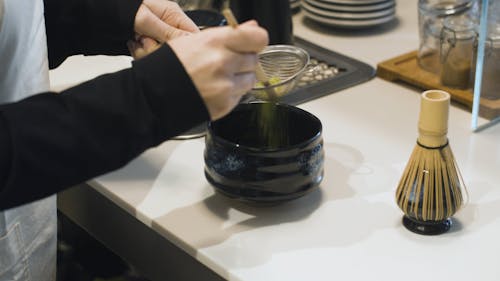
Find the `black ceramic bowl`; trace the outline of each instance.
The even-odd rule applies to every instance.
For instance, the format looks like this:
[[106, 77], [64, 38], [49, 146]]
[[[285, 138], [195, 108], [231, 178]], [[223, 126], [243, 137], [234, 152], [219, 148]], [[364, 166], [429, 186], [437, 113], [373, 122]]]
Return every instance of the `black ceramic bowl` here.
[[323, 178], [323, 169], [324, 155], [322, 135], [322, 126], [320, 120], [309, 112], [290, 105], [260, 102], [254, 103], [240, 104], [228, 115], [223, 118], [209, 124], [205, 141], [206, 145], [204, 156], [205, 160], [205, 175], [207, 179], [214, 187], [216, 191], [230, 197], [249, 202], [262, 203], [276, 203], [293, 199], [300, 197], [317, 187]]

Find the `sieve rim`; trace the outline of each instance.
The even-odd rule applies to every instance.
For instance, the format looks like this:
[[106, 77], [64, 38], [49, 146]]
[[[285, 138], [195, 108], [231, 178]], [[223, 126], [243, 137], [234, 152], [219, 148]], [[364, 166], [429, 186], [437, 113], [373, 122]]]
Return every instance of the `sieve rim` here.
[[290, 76], [286, 79], [278, 83], [267, 86], [252, 87], [252, 90], [264, 90], [279, 87], [289, 83], [295, 79], [300, 75], [306, 70], [310, 63], [310, 57], [309, 53], [302, 48], [293, 45], [279, 44], [274, 45], [268, 45], [264, 50], [259, 53], [259, 58], [264, 55], [283, 52], [291, 54], [295, 54], [303, 63], [302, 67], [294, 74]]

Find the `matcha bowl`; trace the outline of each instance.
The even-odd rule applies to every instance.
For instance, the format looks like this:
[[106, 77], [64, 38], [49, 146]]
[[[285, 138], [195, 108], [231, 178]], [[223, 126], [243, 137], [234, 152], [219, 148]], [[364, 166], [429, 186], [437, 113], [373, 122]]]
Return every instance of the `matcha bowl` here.
[[[204, 153], [206, 180], [221, 194], [242, 201], [257, 203], [277, 203], [298, 198], [304, 195], [318, 187], [323, 178], [324, 153], [322, 135], [322, 125], [319, 119], [310, 113], [291, 105], [263, 102], [239, 104], [230, 114], [221, 119], [209, 123], [208, 130], [205, 140], [206, 147]], [[266, 112], [272, 112], [273, 118], [262, 118]]]

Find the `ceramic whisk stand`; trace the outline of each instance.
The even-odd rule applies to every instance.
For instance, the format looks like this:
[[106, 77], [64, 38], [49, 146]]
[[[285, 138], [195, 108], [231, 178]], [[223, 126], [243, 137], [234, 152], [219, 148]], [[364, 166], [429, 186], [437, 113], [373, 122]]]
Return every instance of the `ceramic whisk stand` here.
[[422, 93], [418, 127], [419, 137], [399, 183], [396, 193], [396, 201], [400, 209], [404, 212], [403, 223], [406, 228], [416, 233], [428, 235], [434, 235], [443, 233], [449, 230], [451, 226], [451, 218], [465, 203], [467, 196], [466, 190], [447, 138], [448, 116], [450, 101], [450, 95], [446, 92], [438, 90], [430, 90]]

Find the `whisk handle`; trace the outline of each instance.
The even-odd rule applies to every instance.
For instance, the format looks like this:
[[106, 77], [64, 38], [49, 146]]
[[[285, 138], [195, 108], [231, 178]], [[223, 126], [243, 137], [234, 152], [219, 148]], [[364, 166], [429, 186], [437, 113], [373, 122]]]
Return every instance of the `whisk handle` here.
[[419, 135], [418, 142], [427, 147], [439, 147], [447, 143], [448, 120], [450, 101], [450, 94], [444, 91], [438, 90], [429, 90], [422, 93], [421, 98], [421, 103], [418, 126]]

